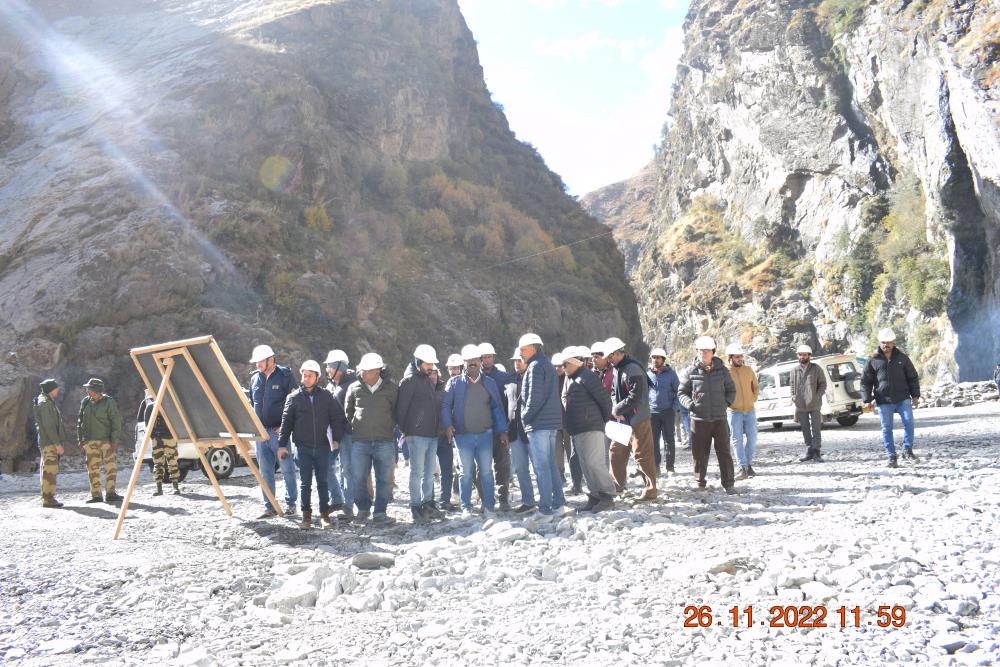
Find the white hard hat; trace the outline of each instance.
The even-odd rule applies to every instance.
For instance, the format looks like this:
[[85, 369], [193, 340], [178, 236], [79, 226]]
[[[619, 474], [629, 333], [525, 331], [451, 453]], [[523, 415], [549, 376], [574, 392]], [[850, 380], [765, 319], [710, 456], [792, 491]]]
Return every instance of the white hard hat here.
[[481, 355], [496, 355], [496, 351], [492, 344], [486, 342], [479, 344], [479, 350]]
[[385, 367], [382, 357], [376, 353], [366, 353], [361, 358], [357, 367], [359, 371], [367, 371], [376, 369], [380, 369]]
[[460, 367], [464, 365], [463, 360], [461, 356], [457, 354], [451, 354], [448, 358], [446, 362], [446, 367]]
[[263, 361], [276, 355], [269, 345], [258, 345], [253, 350], [249, 363], [256, 363], [260, 361]]
[[554, 366], [558, 366], [563, 364], [564, 356], [562, 353], [558, 352], [553, 354], [551, 358], [551, 362]]
[[[582, 358], [588, 357], [589, 355], [587, 348], [579, 346], [569, 346], [563, 350], [562, 355], [563, 359], [563, 363], [571, 362], [577, 365], [582, 365]], [[553, 358], [553, 363], [555, 363], [555, 355]]]
[[894, 342], [896, 338], [895, 334], [893, 330], [888, 328], [882, 328], [878, 333], [878, 342]]
[[519, 360], [523, 361], [523, 357], [520, 352], [519, 348], [514, 350], [512, 355], [510, 358], [513, 360]]
[[432, 346], [425, 344], [419, 344], [414, 351], [413, 356], [423, 362], [433, 364], [437, 364], [438, 360], [436, 352]]
[[336, 349], [330, 351], [327, 356], [324, 364], [331, 364], [341, 362], [348, 364], [349, 360], [347, 354], [342, 350]]
[[463, 360], [468, 360], [479, 359], [481, 356], [479, 345], [467, 344], [461, 350], [461, 357]]
[[518, 343], [519, 349], [528, 345], [543, 345], [542, 339], [536, 334], [532, 333], [528, 333], [521, 336]]
[[604, 355], [604, 341], [596, 341], [591, 345], [590, 350], [591, 356], [598, 354]]
[[715, 340], [711, 337], [703, 334], [696, 339], [694, 345], [697, 350], [715, 350], [717, 347]]
[[731, 343], [725, 348], [725, 352], [727, 356], [740, 355], [744, 355], [745, 352], [741, 344], [737, 343]]
[[813, 351], [809, 345], [801, 345], [796, 349], [796, 354], [807, 354], [812, 355]]
[[604, 342], [603, 347], [603, 351], [606, 356], [625, 348], [626, 344], [619, 338], [615, 337], [611, 337]]
[[580, 355], [584, 358], [590, 357], [592, 353], [590, 348], [586, 346], [577, 346]]
[[667, 357], [666, 351], [662, 347], [657, 347], [652, 349], [649, 355], [651, 357], [659, 356], [665, 358]]
[[300, 368], [300, 372], [308, 371], [312, 371], [318, 374], [317, 375], [321, 374], [321, 368], [318, 362], [314, 360], [307, 360], [302, 364]]

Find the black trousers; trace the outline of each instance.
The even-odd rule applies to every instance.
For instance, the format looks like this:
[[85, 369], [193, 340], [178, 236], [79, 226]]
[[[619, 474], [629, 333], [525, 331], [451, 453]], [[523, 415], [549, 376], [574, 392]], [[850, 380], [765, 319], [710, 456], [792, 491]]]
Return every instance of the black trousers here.
[[445, 503], [450, 503], [452, 494], [454, 475], [454, 449], [450, 441], [444, 436], [438, 436], [437, 455], [441, 471], [441, 500]]
[[671, 408], [657, 413], [651, 413], [651, 427], [653, 435], [654, 455], [657, 467], [659, 467], [663, 458], [661, 454], [661, 437], [665, 451], [666, 468], [673, 469], [675, 462], [675, 432], [674, 428], [675, 422], [674, 412]]

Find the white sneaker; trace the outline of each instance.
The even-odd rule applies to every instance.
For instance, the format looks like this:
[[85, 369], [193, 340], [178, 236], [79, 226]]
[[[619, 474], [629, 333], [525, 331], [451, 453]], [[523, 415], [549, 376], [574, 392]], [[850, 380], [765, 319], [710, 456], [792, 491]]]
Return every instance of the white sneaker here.
[[475, 516], [473, 512], [469, 509], [463, 509], [461, 514], [461, 518], [464, 519], [470, 519], [474, 517]]
[[575, 513], [577, 510], [569, 505], [563, 505], [557, 512], [558, 514], [564, 516]]

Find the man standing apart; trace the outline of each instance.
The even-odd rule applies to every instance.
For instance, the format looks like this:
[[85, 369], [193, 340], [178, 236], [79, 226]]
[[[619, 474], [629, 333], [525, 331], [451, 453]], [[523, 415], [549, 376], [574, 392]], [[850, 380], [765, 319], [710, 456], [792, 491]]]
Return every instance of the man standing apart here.
[[736, 397], [728, 411], [728, 419], [732, 449], [735, 453], [740, 470], [735, 479], [740, 480], [755, 476], [752, 465], [757, 437], [757, 424], [754, 405], [759, 394], [759, 383], [753, 370], [744, 364], [744, 350], [739, 343], [727, 345], [726, 352], [730, 366], [729, 370], [736, 388]]
[[471, 494], [475, 470], [478, 466], [484, 515], [491, 515], [495, 509], [495, 484], [492, 466], [493, 446], [493, 432], [500, 431], [504, 447], [508, 447], [508, 422], [503, 410], [501, 397], [494, 381], [481, 373], [479, 347], [475, 345], [465, 345], [461, 352], [465, 365], [465, 372], [461, 375], [450, 379], [445, 389], [441, 410], [441, 422], [445, 428], [447, 437], [455, 440], [461, 460], [460, 497], [464, 519], [472, 516]]
[[791, 394], [807, 450], [806, 454], [800, 461], [822, 463], [821, 450], [821, 437], [822, 421], [821, 410], [823, 397], [827, 387], [827, 383], [823, 369], [811, 361], [812, 348], [807, 345], [800, 345], [797, 350], [799, 363], [791, 370]]
[[585, 348], [570, 347], [563, 350], [563, 360], [566, 373], [566, 387], [563, 397], [565, 404], [565, 426], [572, 439], [572, 446], [578, 455], [583, 476], [587, 483], [588, 501], [581, 511], [599, 512], [612, 508], [615, 489], [606, 460], [606, 448], [603, 430], [605, 423], [611, 419], [611, 401], [596, 375], [584, 366]]
[[627, 481], [626, 472], [629, 455], [634, 455], [645, 488], [638, 499], [643, 501], [654, 500], [657, 496], [656, 476], [657, 470], [653, 448], [653, 439], [650, 421], [649, 388], [645, 370], [640, 363], [626, 354], [625, 344], [621, 339], [613, 337], [605, 341], [603, 349], [608, 362], [615, 368], [612, 389], [612, 417], [631, 426], [632, 434], [630, 443], [612, 442], [610, 448], [610, 471], [618, 493], [624, 492]]
[[[285, 484], [287, 514], [294, 514], [297, 496], [295, 464], [287, 449], [279, 445], [279, 431], [284, 406], [287, 398], [295, 389], [294, 377], [290, 369], [276, 364], [274, 351], [267, 345], [257, 345], [253, 351], [249, 362], [256, 365], [256, 371], [251, 375], [250, 390], [253, 408], [269, 436], [267, 440], [258, 441], [256, 445], [257, 461], [262, 476], [270, 491], [275, 495], [276, 484], [275, 475], [276, 464], [280, 467]], [[272, 508], [266, 493], [262, 492], [265, 510], [259, 518], [263, 520], [277, 515], [276, 508]]]
[[409, 487], [411, 512], [414, 522], [422, 522], [444, 516], [434, 507], [433, 492], [439, 418], [438, 405], [430, 375], [438, 361], [436, 352], [430, 345], [422, 344], [417, 346], [400, 382], [396, 407], [396, 421], [408, 447], [410, 458]]
[[319, 386], [321, 368], [316, 360], [308, 360], [301, 365], [301, 387], [289, 395], [285, 403], [280, 427], [279, 446], [287, 450], [290, 438], [295, 444], [295, 460], [299, 468], [302, 511], [301, 527], [309, 530], [312, 526], [311, 497], [312, 478], [315, 474], [322, 523], [329, 528], [331, 524], [328, 482], [330, 451], [336, 449], [346, 430], [346, 420], [340, 404], [330, 391]]
[[699, 360], [682, 374], [679, 398], [682, 405], [689, 410], [692, 422], [691, 438], [695, 472], [699, 489], [706, 489], [706, 476], [709, 457], [714, 446], [720, 470], [721, 483], [727, 494], [735, 494], [734, 466], [731, 454], [726, 413], [736, 398], [736, 387], [729, 372], [721, 360], [715, 356], [716, 344], [712, 337], [701, 336], [694, 342]]
[[[508, 444], [509, 440], [501, 437], [501, 432], [493, 431], [493, 468], [497, 494], [499, 502], [499, 510], [505, 512], [511, 509], [509, 496], [511, 471], [511, 452]], [[500, 395], [503, 411], [505, 415], [509, 412], [507, 402], [506, 391], [507, 385], [515, 381], [513, 376], [496, 365], [496, 352], [491, 343], [485, 342], [479, 345], [483, 375], [493, 380]]]
[[114, 399], [103, 393], [105, 386], [102, 380], [93, 377], [83, 387], [87, 390], [87, 394], [82, 400], [78, 420], [78, 440], [85, 453], [90, 484], [91, 498], [87, 503], [101, 502], [100, 470], [103, 463], [105, 478], [105, 501], [110, 503], [122, 500], [121, 496], [116, 493], [116, 478], [117, 472], [116, 447], [122, 436], [122, 421]]
[[345, 412], [353, 433], [351, 472], [351, 485], [358, 510], [357, 519], [364, 522], [369, 518], [372, 502], [367, 483], [369, 474], [374, 468], [375, 490], [373, 525], [389, 525], [396, 521], [386, 514], [391, 492], [391, 476], [396, 457], [396, 446], [394, 437], [396, 405], [398, 390], [396, 384], [381, 375], [385, 366], [381, 356], [375, 353], [364, 354], [358, 364], [360, 380], [349, 387], [346, 395]]
[[[665, 458], [665, 471], [674, 473], [675, 455], [674, 422], [674, 407], [679, 386], [679, 379], [675, 371], [666, 362], [666, 351], [662, 348], [654, 348], [650, 354], [650, 363], [647, 373], [650, 381], [649, 396], [650, 418], [656, 465], [658, 470], [663, 458]], [[661, 439], [665, 450], [665, 457], [661, 455]]]
[[523, 377], [519, 400], [522, 424], [528, 440], [530, 457], [535, 470], [538, 489], [538, 510], [541, 514], [550, 515], [561, 509], [566, 502], [555, 461], [555, 433], [562, 425], [562, 409], [558, 386], [558, 378], [550, 360], [542, 351], [543, 343], [538, 335], [530, 333], [522, 336], [518, 344], [520, 354], [527, 367]]
[[42, 506], [48, 508], [59, 508], [64, 505], [56, 500], [57, 476], [60, 456], [64, 454], [64, 443], [67, 439], [67, 434], [56, 400], [61, 390], [56, 380], [47, 378], [40, 385], [40, 394], [34, 401], [33, 412], [36, 425], [37, 441], [41, 455], [40, 480]]
[[904, 429], [903, 448], [903, 458], [916, 462], [917, 458], [913, 453], [914, 431], [913, 409], [918, 405], [920, 397], [919, 377], [913, 363], [905, 353], [895, 346], [895, 334], [891, 329], [885, 328], [878, 332], [879, 349], [867, 362], [862, 375], [861, 383], [867, 405], [878, 408], [881, 425], [883, 442], [888, 458], [888, 467], [898, 468], [896, 451], [894, 446], [893, 427], [894, 415], [899, 414]]

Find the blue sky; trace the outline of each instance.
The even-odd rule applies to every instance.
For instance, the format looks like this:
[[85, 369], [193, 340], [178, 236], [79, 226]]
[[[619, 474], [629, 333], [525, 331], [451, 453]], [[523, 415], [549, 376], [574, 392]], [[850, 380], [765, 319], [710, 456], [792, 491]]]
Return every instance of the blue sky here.
[[580, 195], [630, 176], [650, 160], [668, 111], [670, 90], [683, 45], [682, 24], [689, 0], [459, 0], [460, 7], [478, 44], [480, 58], [493, 99], [502, 104], [517, 138], [535, 145], [550, 168], [561, 175], [573, 194]]

